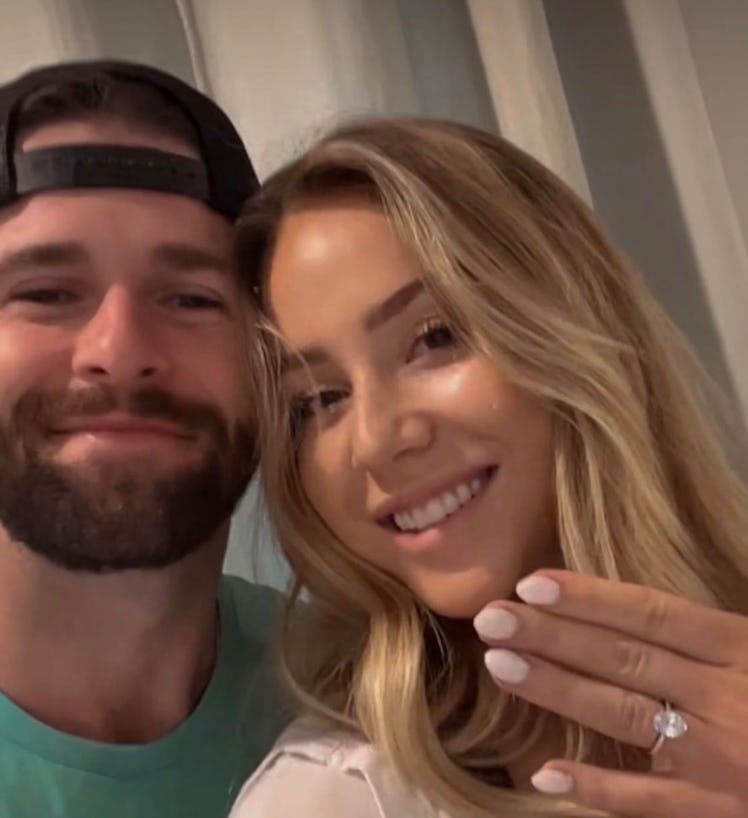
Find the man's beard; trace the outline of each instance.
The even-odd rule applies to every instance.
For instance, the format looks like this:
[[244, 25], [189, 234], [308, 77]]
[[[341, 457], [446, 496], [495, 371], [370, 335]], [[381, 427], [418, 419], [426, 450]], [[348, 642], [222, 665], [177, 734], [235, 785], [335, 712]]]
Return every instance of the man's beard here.
[[[167, 567], [195, 551], [229, 520], [250, 479], [256, 462], [255, 441], [249, 424], [236, 423], [233, 430], [214, 406], [182, 400], [152, 387], [123, 398], [108, 388], [97, 387], [66, 393], [30, 391], [17, 402], [8, 425], [0, 428], [0, 520], [11, 538], [56, 564], [70, 570], [98, 572]], [[49, 430], [64, 428], [65, 421], [122, 411], [135, 418], [165, 420], [194, 437], [205, 453], [194, 462], [167, 472], [154, 461], [151, 473], [147, 459], [138, 464], [96, 454], [73, 464], [60, 464], [43, 454], [53, 443]]]

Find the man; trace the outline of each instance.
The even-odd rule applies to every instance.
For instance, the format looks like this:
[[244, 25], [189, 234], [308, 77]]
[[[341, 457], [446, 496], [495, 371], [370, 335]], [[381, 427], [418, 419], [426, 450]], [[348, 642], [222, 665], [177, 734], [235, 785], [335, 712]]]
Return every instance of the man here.
[[217, 818], [226, 814], [240, 786], [270, 745], [280, 726], [265, 649], [277, 598], [273, 592], [221, 575], [231, 513], [247, 485], [256, 462], [248, 388], [245, 289], [232, 268], [232, 220], [257, 183], [248, 158], [230, 121], [209, 99], [163, 73], [118, 62], [53, 67], [34, 72], [0, 90], [0, 816], [40, 818]]

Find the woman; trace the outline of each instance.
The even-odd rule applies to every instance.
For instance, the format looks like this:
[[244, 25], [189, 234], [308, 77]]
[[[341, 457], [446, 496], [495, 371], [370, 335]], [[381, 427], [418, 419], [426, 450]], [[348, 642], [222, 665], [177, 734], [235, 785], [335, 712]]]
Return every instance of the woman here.
[[[551, 173], [504, 140], [458, 125], [431, 121], [397, 120], [356, 124], [333, 133], [271, 179], [247, 211], [240, 227], [242, 263], [253, 279], [265, 322], [258, 366], [264, 430], [264, 484], [279, 540], [296, 576], [285, 638], [285, 673], [308, 717], [295, 725], [241, 795], [235, 818], [281, 815], [320, 816], [529, 816], [615, 814], [724, 818], [748, 815], [748, 498], [724, 457], [688, 376], [694, 365], [679, 336], [632, 271], [606, 241], [589, 210]], [[295, 615], [300, 592], [311, 599], [302, 618]]]

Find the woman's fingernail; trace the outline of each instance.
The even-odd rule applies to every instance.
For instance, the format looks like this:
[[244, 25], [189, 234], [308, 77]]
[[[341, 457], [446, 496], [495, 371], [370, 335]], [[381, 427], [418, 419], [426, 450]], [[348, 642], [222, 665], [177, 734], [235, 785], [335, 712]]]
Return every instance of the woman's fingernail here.
[[524, 681], [529, 672], [529, 664], [514, 652], [501, 649], [493, 649], [486, 652], [484, 657], [485, 665], [493, 677], [509, 684], [518, 684]]
[[531, 777], [531, 784], [539, 791], [546, 794], [559, 795], [568, 793], [573, 790], [574, 784], [572, 777], [565, 773], [557, 770], [542, 768]]
[[482, 610], [475, 616], [473, 623], [477, 633], [483, 640], [496, 640], [509, 638], [516, 632], [518, 625], [517, 617], [505, 609], [489, 606]]
[[560, 586], [556, 581], [544, 576], [532, 575], [521, 580], [516, 587], [516, 593], [525, 602], [538, 605], [551, 605], [556, 603], [560, 597]]

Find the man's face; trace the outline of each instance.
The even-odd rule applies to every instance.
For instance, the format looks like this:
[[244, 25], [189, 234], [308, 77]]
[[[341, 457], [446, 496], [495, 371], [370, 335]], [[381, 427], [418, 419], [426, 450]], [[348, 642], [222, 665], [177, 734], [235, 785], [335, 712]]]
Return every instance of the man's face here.
[[[228, 221], [195, 200], [163, 193], [108, 189], [40, 193], [0, 212], [0, 519], [11, 537], [68, 569], [103, 571], [168, 565], [196, 549], [227, 520], [252, 474], [254, 445], [245, 364], [244, 303], [231, 261], [232, 228]], [[131, 132], [124, 124], [78, 122], [44, 127], [25, 140], [22, 150], [82, 142], [129, 144], [188, 154], [190, 149], [166, 137]]]

